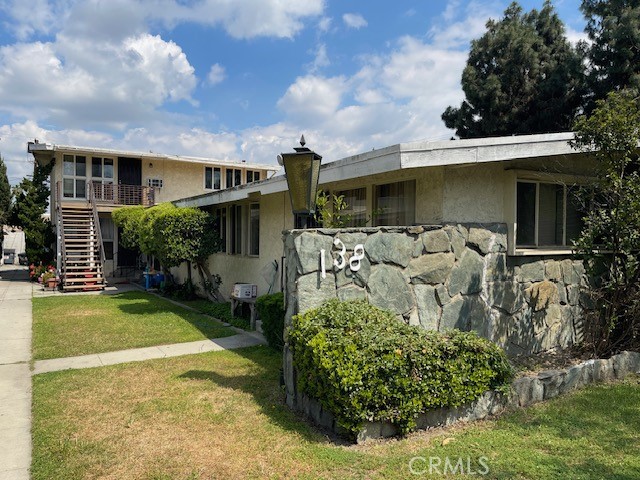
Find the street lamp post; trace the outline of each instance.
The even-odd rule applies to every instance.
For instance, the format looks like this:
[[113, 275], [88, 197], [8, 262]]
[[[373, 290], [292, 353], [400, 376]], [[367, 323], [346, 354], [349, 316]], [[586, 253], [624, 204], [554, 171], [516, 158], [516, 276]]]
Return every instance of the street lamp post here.
[[287, 153], [283, 153], [278, 156], [278, 161], [280, 165], [284, 165], [286, 178], [288, 184], [291, 203], [296, 225], [295, 228], [307, 228], [310, 217], [315, 213], [320, 168], [322, 157], [318, 154], [305, 147], [306, 142], [302, 134], [300, 141], [300, 147], [294, 147], [295, 152]]

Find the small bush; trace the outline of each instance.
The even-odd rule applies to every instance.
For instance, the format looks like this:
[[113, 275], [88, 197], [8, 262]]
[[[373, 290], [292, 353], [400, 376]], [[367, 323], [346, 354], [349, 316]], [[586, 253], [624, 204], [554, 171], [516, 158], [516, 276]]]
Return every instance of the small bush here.
[[417, 414], [441, 407], [455, 407], [477, 399], [485, 391], [507, 385], [513, 375], [512, 369], [503, 351], [496, 345], [472, 332], [453, 331], [443, 334], [406, 325], [398, 321], [392, 313], [378, 309], [362, 301], [348, 303], [331, 300], [319, 308], [295, 316], [288, 338], [298, 376], [298, 389], [321, 402], [324, 407], [333, 412], [339, 424], [355, 435], [364, 421], [390, 421], [404, 433], [414, 428]]
[[169, 298], [176, 300], [193, 300], [198, 298], [197, 291], [197, 287], [191, 281], [187, 280], [185, 283], [181, 284], [175, 283], [171, 284], [167, 284], [160, 290], [163, 295]]
[[285, 313], [284, 306], [284, 293], [276, 293], [274, 294], [260, 296], [256, 301], [256, 307], [262, 323], [262, 329], [265, 337], [269, 345], [273, 348], [278, 350], [282, 350], [284, 344], [283, 340], [284, 320]]

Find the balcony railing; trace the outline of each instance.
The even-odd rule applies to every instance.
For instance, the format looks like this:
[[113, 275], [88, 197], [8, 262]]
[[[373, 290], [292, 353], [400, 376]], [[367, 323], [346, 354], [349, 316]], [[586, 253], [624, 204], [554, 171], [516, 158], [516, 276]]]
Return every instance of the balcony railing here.
[[114, 184], [104, 184], [100, 182], [93, 182], [93, 200], [99, 205], [134, 205], [151, 206], [155, 205], [155, 191], [154, 187], [136, 185]]

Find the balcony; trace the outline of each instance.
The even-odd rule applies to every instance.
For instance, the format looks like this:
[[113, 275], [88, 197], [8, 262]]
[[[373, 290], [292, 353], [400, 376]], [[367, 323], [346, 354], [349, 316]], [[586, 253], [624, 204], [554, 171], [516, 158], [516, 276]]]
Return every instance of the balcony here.
[[155, 205], [155, 191], [154, 187], [143, 186], [139, 185], [109, 184], [104, 184], [100, 182], [90, 182], [89, 189], [89, 194], [94, 202], [99, 206], [106, 206], [115, 205], [119, 206], [132, 205], [152, 206]]

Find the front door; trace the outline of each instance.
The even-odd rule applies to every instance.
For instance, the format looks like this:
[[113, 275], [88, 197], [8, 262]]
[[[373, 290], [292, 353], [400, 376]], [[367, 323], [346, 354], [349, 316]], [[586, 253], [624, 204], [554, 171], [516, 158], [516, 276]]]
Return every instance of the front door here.
[[140, 158], [118, 157], [118, 180], [119, 200], [120, 204], [129, 205], [137, 205], [141, 204], [142, 196], [142, 190], [140, 187], [142, 183], [142, 170]]

